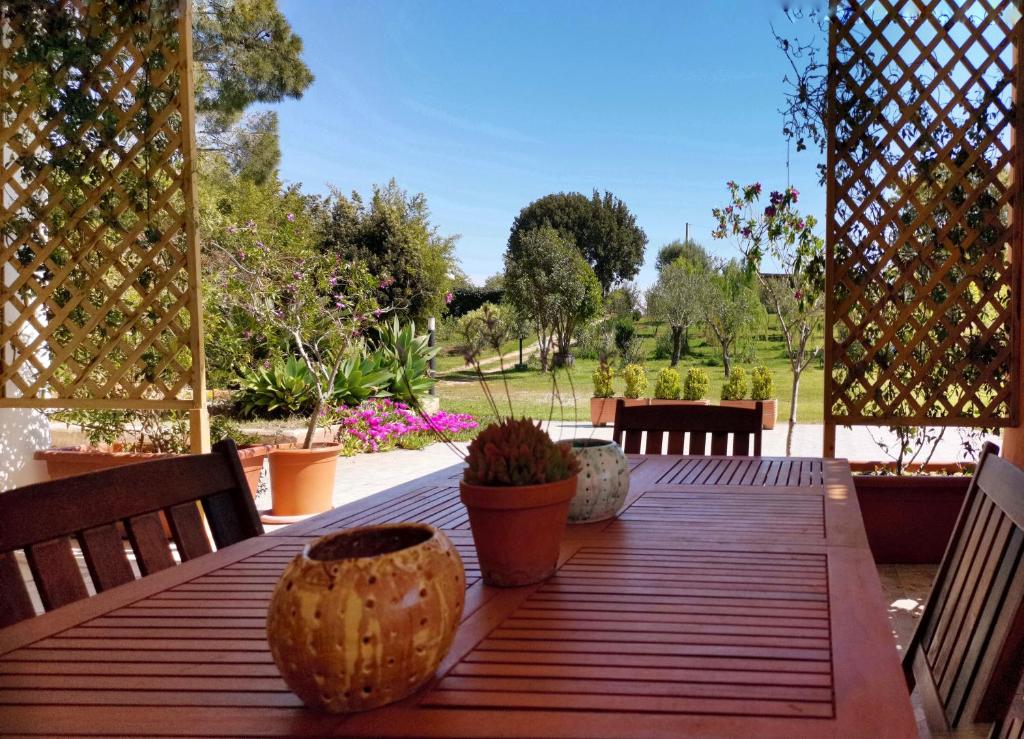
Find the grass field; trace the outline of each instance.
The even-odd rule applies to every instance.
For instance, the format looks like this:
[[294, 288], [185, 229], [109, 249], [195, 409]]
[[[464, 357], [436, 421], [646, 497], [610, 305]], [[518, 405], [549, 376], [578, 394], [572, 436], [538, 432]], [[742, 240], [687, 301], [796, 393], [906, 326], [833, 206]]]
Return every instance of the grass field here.
[[[589, 404], [592, 393], [591, 375], [597, 366], [597, 360], [577, 360], [571, 371], [560, 370], [556, 375], [562, 401], [561, 408], [556, 400], [552, 409], [552, 375], [535, 370], [498, 372], [496, 364], [484, 368], [496, 370], [487, 374], [487, 384], [505, 414], [509, 411], [504, 387], [507, 383], [515, 414], [547, 419], [550, 413], [556, 420], [574, 420], [573, 386], [576, 400], [576, 416], [581, 420], [589, 418]], [[448, 372], [439, 384], [438, 391], [443, 409], [486, 417], [492, 415], [475, 372], [469, 368], [451, 371], [463, 363], [460, 357], [448, 357], [442, 366], [439, 356], [439, 371], [444, 367]], [[752, 363], [742, 362], [733, 364], [749, 370], [756, 365], [765, 365], [773, 371], [779, 403], [779, 420], [785, 420], [789, 417], [792, 377], [782, 340], [780, 336], [773, 340], [760, 340], [755, 343], [756, 360]], [[818, 362], [813, 362], [802, 375], [797, 420], [803, 423], [821, 423], [823, 418], [823, 370]], [[704, 367], [708, 371], [711, 381], [710, 399], [717, 402], [725, 374], [716, 349], [691, 336], [692, 354], [681, 359], [678, 369], [682, 377], [690, 366]], [[654, 326], [639, 322], [637, 329], [649, 357], [653, 357], [656, 340]], [[669, 365], [669, 361], [649, 359], [645, 363], [651, 395], [658, 371]], [[624, 386], [620, 377], [615, 378], [616, 394], [621, 395]], [[662, 325], [660, 332], [668, 330]], [[516, 342], [506, 350], [511, 351]]]

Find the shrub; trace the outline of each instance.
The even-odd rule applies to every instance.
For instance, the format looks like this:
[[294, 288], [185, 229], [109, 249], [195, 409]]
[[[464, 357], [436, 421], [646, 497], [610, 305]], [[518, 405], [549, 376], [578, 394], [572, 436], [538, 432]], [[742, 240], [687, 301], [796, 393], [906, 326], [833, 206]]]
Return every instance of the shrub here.
[[593, 397], [598, 398], [610, 398], [614, 396], [613, 381], [614, 373], [610, 366], [605, 363], [601, 363], [594, 372], [592, 376], [593, 384]]
[[624, 396], [629, 399], [635, 399], [646, 396], [648, 389], [648, 383], [645, 370], [640, 364], [628, 364], [622, 372], [625, 383], [625, 391]]
[[751, 399], [756, 400], [767, 400], [776, 397], [776, 391], [772, 372], [765, 366], [754, 367], [751, 373]]
[[721, 391], [721, 399], [724, 400], [736, 401], [745, 399], [749, 391], [749, 384], [745, 370], [739, 367], [734, 367], [731, 372], [730, 375], [723, 384]]
[[190, 452], [188, 415], [180, 411], [160, 411], [145, 409], [72, 409], [53, 412], [51, 418], [80, 428], [92, 446], [113, 451], [150, 452], [184, 454]]
[[316, 404], [315, 378], [303, 360], [290, 356], [285, 362], [276, 362], [272, 367], [243, 371], [242, 384], [237, 397], [243, 416], [281, 417], [311, 412]]
[[579, 463], [569, 444], [556, 444], [539, 424], [529, 419], [506, 419], [485, 428], [469, 445], [463, 479], [470, 484], [488, 486], [525, 486], [566, 480], [579, 472]]
[[672, 335], [670, 331], [660, 332], [657, 337], [653, 356], [655, 360], [663, 360], [670, 359], [672, 355]]
[[243, 431], [235, 421], [224, 415], [210, 415], [210, 431], [211, 443], [217, 443], [222, 440], [231, 438], [238, 447], [242, 447], [254, 444], [259, 440], [258, 436]]
[[622, 317], [616, 320], [614, 327], [614, 340], [616, 348], [621, 352], [625, 352], [636, 335], [635, 325], [632, 319], [628, 317]]
[[646, 358], [646, 353], [644, 349], [644, 342], [643, 337], [638, 336], [634, 336], [627, 346], [620, 352], [620, 362], [622, 367], [632, 364], [642, 364]]
[[683, 399], [694, 401], [704, 399], [708, 392], [710, 384], [709, 376], [706, 370], [694, 367], [688, 370], [683, 389]]
[[664, 368], [659, 372], [656, 383], [654, 393], [654, 398], [659, 399], [674, 400], [680, 398], [681, 392], [681, 383], [679, 374], [675, 369], [669, 368]]

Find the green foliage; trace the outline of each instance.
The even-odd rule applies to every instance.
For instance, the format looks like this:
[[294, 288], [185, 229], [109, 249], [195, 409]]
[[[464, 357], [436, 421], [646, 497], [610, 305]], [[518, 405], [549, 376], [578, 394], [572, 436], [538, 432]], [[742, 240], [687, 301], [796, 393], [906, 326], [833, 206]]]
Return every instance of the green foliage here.
[[749, 391], [749, 383], [745, 371], [740, 367], [734, 367], [721, 388], [721, 400], [741, 400], [745, 399]]
[[676, 262], [681, 258], [699, 271], [708, 272], [713, 268], [713, 261], [710, 255], [704, 247], [693, 239], [685, 241], [675, 240], [665, 245], [659, 250], [656, 261], [656, 267], [659, 272], [667, 266]]
[[773, 374], [770, 369], [764, 366], [754, 367], [751, 373], [751, 399], [756, 400], [768, 400], [776, 397], [776, 392]]
[[232, 165], [233, 171], [246, 179], [262, 183], [275, 176], [280, 157], [276, 112], [265, 111], [241, 120], [243, 112], [252, 104], [278, 102], [286, 98], [299, 98], [313, 81], [313, 76], [301, 57], [302, 41], [293, 31], [274, 0], [197, 0], [193, 14], [193, 49], [197, 122], [197, 142], [201, 151], [218, 150]]
[[225, 439], [231, 439], [239, 447], [254, 445], [260, 437], [242, 430], [237, 422], [225, 415], [218, 414], [210, 416], [210, 431], [211, 443], [215, 444]]
[[701, 400], [706, 398], [710, 385], [710, 379], [707, 370], [697, 367], [693, 367], [688, 370], [684, 383], [683, 392], [683, 399], [688, 400]]
[[646, 396], [648, 389], [648, 383], [645, 370], [640, 364], [629, 364], [623, 369], [622, 374], [625, 384], [624, 398], [635, 399]]
[[385, 187], [374, 186], [368, 206], [357, 192], [348, 197], [336, 191], [328, 203], [329, 212], [322, 239], [322, 251], [343, 260], [360, 260], [381, 280], [382, 301], [393, 306], [404, 317], [423, 325], [429, 317], [443, 314], [451, 285], [450, 275], [455, 265], [454, 252], [456, 237], [441, 236], [430, 222], [430, 214], [424, 194], [409, 195], [392, 180]]
[[719, 345], [727, 374], [731, 372], [732, 359], [739, 347], [752, 337], [758, 328], [763, 326], [766, 316], [758, 294], [758, 287], [753, 277], [733, 259], [711, 276], [707, 290], [703, 295], [704, 316], [709, 336]]
[[316, 406], [316, 379], [313, 373], [303, 361], [294, 357], [288, 357], [286, 361], [274, 363], [272, 367], [243, 371], [241, 387], [236, 397], [242, 414], [247, 417], [258, 416], [270, 418], [284, 417], [310, 412]]
[[593, 397], [598, 398], [611, 398], [614, 394], [613, 383], [614, 373], [611, 367], [606, 363], [600, 363], [592, 375], [593, 389]]
[[380, 326], [377, 350], [382, 356], [381, 366], [387, 369], [391, 377], [387, 391], [396, 398], [408, 403], [414, 403], [417, 398], [427, 393], [436, 384], [429, 374], [429, 362], [438, 353], [438, 347], [429, 347], [429, 334], [416, 335], [415, 323], [410, 322], [402, 323], [396, 315], [390, 323], [385, 322]]
[[676, 370], [671, 368], [663, 368], [658, 375], [654, 391], [654, 397], [657, 399], [665, 399], [672, 400], [679, 399], [682, 391], [680, 376]]
[[[659, 322], [663, 321], [669, 325], [671, 336], [668, 356], [673, 366], [678, 363], [683, 349], [683, 342], [690, 327], [698, 323], [704, 315], [707, 300], [711, 260], [710, 255], [694, 242], [688, 242], [685, 250], [680, 244], [679, 252], [671, 262], [660, 266], [657, 283], [647, 292], [647, 305], [648, 315]], [[671, 244], [663, 248], [671, 250], [669, 256], [676, 252]]]
[[71, 409], [54, 412], [51, 418], [80, 428], [92, 446], [118, 451], [184, 454], [190, 451], [189, 424], [187, 414], [177, 411], [162, 412], [150, 410], [128, 409]]
[[553, 342], [557, 348], [556, 365], [568, 358], [572, 339], [578, 325], [583, 325], [599, 313], [601, 306], [601, 287], [594, 272], [573, 245], [555, 229], [546, 226], [532, 232], [521, 234], [515, 251], [510, 247], [505, 256], [506, 273], [505, 296], [511, 306], [522, 316], [532, 322], [539, 340], [542, 367], [548, 368], [548, 348]]
[[335, 405], [355, 406], [372, 397], [385, 397], [391, 394], [388, 389], [393, 382], [394, 374], [385, 357], [381, 353], [375, 352], [367, 356], [356, 355], [348, 357], [339, 365], [330, 397], [330, 404]]
[[631, 317], [620, 317], [615, 321], [614, 328], [614, 339], [615, 345], [619, 352], [625, 351], [636, 334], [636, 330], [634, 322]]
[[592, 268], [605, 294], [618, 282], [629, 280], [637, 275], [642, 264], [647, 237], [623, 202], [609, 192], [605, 192], [603, 196], [596, 189], [590, 199], [579, 193], [564, 193], [550, 194], [535, 201], [523, 208], [513, 223], [508, 245], [508, 255], [518, 259], [525, 235], [544, 227], [553, 228], [576, 247]]
[[529, 419], [510, 419], [489, 425], [469, 444], [463, 480], [470, 484], [488, 486], [526, 486], [566, 480], [579, 472], [579, 464], [569, 444], [556, 444], [539, 424]]

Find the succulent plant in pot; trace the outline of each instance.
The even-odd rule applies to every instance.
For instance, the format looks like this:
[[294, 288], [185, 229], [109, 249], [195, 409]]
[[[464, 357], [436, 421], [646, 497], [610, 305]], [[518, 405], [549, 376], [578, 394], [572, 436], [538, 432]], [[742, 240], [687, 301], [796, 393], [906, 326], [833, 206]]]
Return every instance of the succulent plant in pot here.
[[490, 425], [469, 445], [464, 476], [460, 486], [461, 498], [469, 513], [470, 523], [483, 577], [488, 584], [500, 586], [521, 586], [541, 581], [554, 572], [567, 520], [569, 504], [575, 495], [579, 465], [570, 445], [557, 443], [534, 420], [509, 418]]

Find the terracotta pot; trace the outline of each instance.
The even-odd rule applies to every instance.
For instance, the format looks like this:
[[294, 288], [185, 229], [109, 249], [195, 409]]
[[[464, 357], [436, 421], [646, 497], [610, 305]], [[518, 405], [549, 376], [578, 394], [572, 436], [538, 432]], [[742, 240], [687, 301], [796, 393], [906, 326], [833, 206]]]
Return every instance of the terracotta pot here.
[[710, 404], [710, 401], [704, 399], [700, 400], [665, 399], [664, 399], [650, 399], [650, 405], [655, 406], [706, 406]]
[[312, 515], [331, 509], [336, 468], [340, 446], [335, 444], [314, 444], [313, 449], [274, 449], [270, 451], [270, 472], [272, 503], [272, 515], [276, 517], [295, 517]]
[[143, 452], [137, 453], [104, 451], [85, 446], [37, 450], [34, 454], [34, 459], [45, 462], [49, 479], [53, 480], [94, 471], [162, 458], [176, 456], [168, 453]]
[[295, 444], [289, 443], [281, 444], [262, 444], [243, 447], [237, 449], [237, 453], [251, 493], [254, 499], [256, 498], [258, 485], [261, 475], [264, 461], [268, 458], [271, 451], [278, 448], [285, 449], [293, 448]]
[[616, 398], [601, 398], [591, 397], [590, 407], [591, 421], [593, 426], [605, 426], [610, 423], [614, 423], [616, 403]]
[[629, 489], [629, 465], [620, 445], [607, 439], [570, 439], [573, 451], [581, 466], [575, 494], [569, 506], [568, 519], [569, 524], [588, 523], [612, 518], [621, 508], [626, 499]]
[[[760, 401], [762, 404], [762, 428], [766, 430], [770, 430], [774, 428], [777, 420], [777, 399], [769, 399]], [[734, 407], [752, 409], [756, 407], [756, 401], [752, 400], [721, 400], [719, 404], [726, 407]]]
[[902, 476], [854, 475], [853, 479], [869, 543], [876, 562], [880, 564], [935, 564], [941, 561], [970, 484], [971, 476], [920, 475]]
[[275, 664], [289, 687], [308, 706], [335, 713], [367, 710], [406, 698], [428, 681], [450, 648], [461, 618], [465, 590], [463, 565], [456, 549], [442, 532], [428, 525], [411, 523], [356, 528], [329, 535], [310, 543], [287, 566], [273, 593], [267, 613], [267, 638]]
[[569, 504], [576, 492], [577, 476], [564, 480], [545, 484], [515, 487], [481, 486], [460, 482], [461, 500], [468, 510], [472, 534], [484, 581], [488, 584], [503, 587], [523, 586], [544, 580], [554, 572], [566, 526]]

